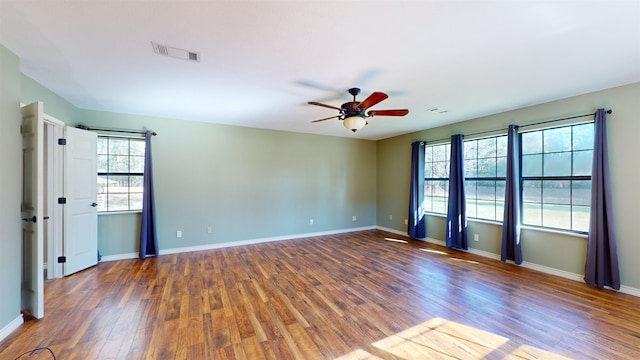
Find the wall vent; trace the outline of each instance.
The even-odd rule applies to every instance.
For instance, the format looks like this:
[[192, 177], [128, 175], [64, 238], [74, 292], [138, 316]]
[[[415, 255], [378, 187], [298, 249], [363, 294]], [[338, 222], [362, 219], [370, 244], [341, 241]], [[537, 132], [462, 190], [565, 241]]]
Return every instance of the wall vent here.
[[175, 58], [185, 60], [191, 61], [200, 62], [200, 54], [197, 52], [181, 49], [151, 42], [151, 43], [156, 54]]

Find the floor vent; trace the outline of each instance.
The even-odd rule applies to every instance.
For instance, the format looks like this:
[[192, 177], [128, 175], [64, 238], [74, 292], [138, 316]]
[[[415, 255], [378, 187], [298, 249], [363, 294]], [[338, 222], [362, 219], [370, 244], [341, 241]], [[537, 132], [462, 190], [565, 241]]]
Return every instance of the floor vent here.
[[200, 55], [198, 52], [190, 51], [186, 50], [159, 44], [152, 42], [152, 45], [155, 53], [161, 55], [175, 58], [185, 60], [191, 61], [200, 62]]

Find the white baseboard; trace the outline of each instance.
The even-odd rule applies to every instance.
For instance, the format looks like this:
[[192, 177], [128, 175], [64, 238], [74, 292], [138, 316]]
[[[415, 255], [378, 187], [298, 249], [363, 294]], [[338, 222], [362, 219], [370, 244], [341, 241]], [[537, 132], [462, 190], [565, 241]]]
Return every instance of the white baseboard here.
[[24, 319], [22, 314], [21, 314], [5, 326], [4, 328], [0, 329], [0, 341], [1, 341], [6, 338], [9, 334], [19, 327], [24, 323]]
[[138, 258], [140, 253], [137, 252], [133, 253], [126, 253], [122, 254], [110, 255], [105, 256], [105, 255], [101, 256], [101, 258], [100, 262], [104, 262], [121, 260], [137, 258]]

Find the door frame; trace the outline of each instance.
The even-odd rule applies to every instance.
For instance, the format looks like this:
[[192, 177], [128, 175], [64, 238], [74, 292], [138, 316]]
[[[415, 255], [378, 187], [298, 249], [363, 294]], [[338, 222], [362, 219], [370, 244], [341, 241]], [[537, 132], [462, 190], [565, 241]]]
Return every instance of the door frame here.
[[46, 169], [45, 192], [45, 216], [49, 217], [46, 223], [45, 236], [45, 242], [47, 257], [45, 265], [47, 275], [45, 279], [53, 279], [63, 277], [63, 265], [56, 260], [63, 255], [64, 243], [64, 235], [63, 231], [64, 221], [64, 208], [57, 203], [57, 199], [64, 196], [64, 149], [57, 143], [58, 139], [63, 138], [64, 134], [65, 123], [58, 119], [45, 113], [44, 116], [44, 124], [47, 130], [45, 132], [45, 165]]

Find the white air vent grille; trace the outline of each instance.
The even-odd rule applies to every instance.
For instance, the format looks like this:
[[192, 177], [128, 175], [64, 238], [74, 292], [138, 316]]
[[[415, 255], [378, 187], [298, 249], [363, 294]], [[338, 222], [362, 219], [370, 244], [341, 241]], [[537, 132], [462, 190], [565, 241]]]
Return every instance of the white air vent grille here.
[[190, 51], [173, 47], [168, 46], [159, 44], [152, 42], [152, 45], [155, 53], [161, 55], [175, 58], [185, 60], [199, 62], [200, 60], [200, 56], [198, 52]]

